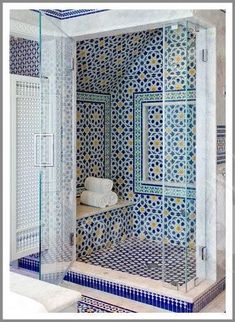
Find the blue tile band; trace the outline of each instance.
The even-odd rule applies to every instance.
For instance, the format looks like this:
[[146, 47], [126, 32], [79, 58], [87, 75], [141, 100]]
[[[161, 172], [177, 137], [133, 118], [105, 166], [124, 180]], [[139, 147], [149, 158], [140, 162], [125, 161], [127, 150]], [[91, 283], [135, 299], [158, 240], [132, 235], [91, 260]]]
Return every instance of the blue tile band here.
[[188, 302], [157, 294], [143, 290], [134, 288], [129, 286], [119, 284], [107, 281], [101, 279], [86, 275], [70, 271], [66, 275], [64, 279], [69, 282], [92, 288], [119, 296], [136, 301], [158, 307], [167, 310], [179, 313], [186, 313], [193, 312], [193, 304]]
[[21, 268], [36, 272], [39, 272], [39, 261], [34, 259], [26, 258], [27, 257], [23, 258], [22, 258], [18, 260], [18, 266]]
[[48, 16], [61, 20], [72, 18], [80, 17], [81, 16], [93, 14], [105, 11], [107, 11], [110, 9], [82, 9], [76, 10], [72, 9], [62, 10], [55, 9], [51, 10], [41, 9], [43, 10], [33, 10], [32, 8], [32, 11], [41, 12]]
[[[225, 277], [219, 281], [205, 293], [193, 303], [191, 303], [154, 293], [128, 286], [111, 282], [97, 278], [91, 276], [78, 273], [72, 271], [68, 271], [63, 280], [70, 282], [95, 289], [112, 294], [157, 307], [167, 310], [179, 313], [183, 313], [198, 312], [209, 303], [219, 294], [225, 289]], [[37, 259], [29, 258], [22, 258], [18, 260], [19, 266], [21, 268], [37, 272], [39, 272], [39, 262]]]

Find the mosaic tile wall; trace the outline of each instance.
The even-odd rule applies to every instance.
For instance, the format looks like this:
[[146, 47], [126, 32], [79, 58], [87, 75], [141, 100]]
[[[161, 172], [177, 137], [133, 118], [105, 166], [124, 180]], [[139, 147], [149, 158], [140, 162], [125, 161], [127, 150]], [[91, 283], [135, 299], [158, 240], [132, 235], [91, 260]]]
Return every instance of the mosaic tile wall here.
[[38, 42], [22, 38], [16, 38], [11, 36], [10, 39], [10, 73], [15, 74], [27, 76], [39, 76], [39, 53]]
[[123, 241], [127, 238], [132, 236], [133, 224], [133, 211], [132, 206], [122, 208], [105, 212], [96, 216], [92, 216], [77, 220], [76, 239], [76, 252], [77, 258], [83, 256], [89, 255], [93, 252], [98, 250], [104, 247], [109, 248], [113, 246], [118, 242]]
[[111, 107], [109, 94], [105, 94], [78, 92], [77, 95], [77, 166], [77, 196], [84, 190], [84, 181], [87, 176], [93, 176], [109, 178], [110, 176], [110, 137], [111, 139], [110, 130], [110, 111]]
[[[185, 203], [185, 188], [179, 194], [174, 188], [170, 189], [163, 207], [162, 200], [162, 192], [155, 189], [134, 191], [134, 176], [137, 170], [134, 161], [134, 147], [138, 144], [134, 140], [134, 93], [154, 93], [161, 96], [164, 84], [170, 100], [175, 102], [168, 105], [166, 112], [170, 116], [167, 128], [169, 132], [167, 150], [169, 158], [169, 182], [177, 183], [185, 185], [185, 178], [187, 173], [187, 182], [193, 185], [195, 180], [195, 104], [188, 105], [188, 114], [189, 122], [187, 143], [181, 134], [185, 120], [186, 91], [195, 99], [196, 64], [195, 59], [195, 34], [188, 31], [181, 25], [177, 31], [166, 28], [164, 37], [162, 29], [82, 41], [77, 43], [77, 90], [83, 92], [111, 93], [111, 177], [114, 181], [114, 189], [121, 198], [134, 201], [133, 212], [133, 234], [142, 239], [163, 240], [168, 243], [195, 246], [195, 223], [196, 219], [195, 200], [195, 190], [187, 191], [187, 198]], [[151, 134], [149, 138], [149, 179], [162, 179], [161, 161], [162, 157], [162, 136], [158, 131], [154, 131], [162, 121], [162, 107], [155, 104], [150, 110], [148, 124]], [[185, 150], [187, 144], [188, 160], [187, 170], [182, 160]], [[162, 211], [164, 215], [164, 223], [162, 217]]]

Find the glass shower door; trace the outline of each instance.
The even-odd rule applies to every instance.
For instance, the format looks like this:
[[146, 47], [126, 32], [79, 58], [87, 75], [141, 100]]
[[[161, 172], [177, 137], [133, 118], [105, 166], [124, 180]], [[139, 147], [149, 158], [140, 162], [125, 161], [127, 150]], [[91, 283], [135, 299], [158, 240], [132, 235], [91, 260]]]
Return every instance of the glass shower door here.
[[163, 192], [162, 196], [163, 200], [163, 213], [162, 217], [163, 223], [163, 240], [162, 249], [163, 255], [162, 278], [163, 282], [168, 286], [187, 291], [194, 283], [196, 276], [196, 46], [197, 28], [191, 25], [187, 22], [180, 22], [173, 25], [164, 27], [164, 51], [163, 104]]
[[49, 18], [40, 13], [39, 23], [40, 35], [40, 83], [41, 132], [35, 136], [36, 163], [40, 168], [40, 243], [39, 247], [40, 259], [40, 279], [56, 284], [60, 283], [63, 279], [69, 266], [75, 258], [75, 222], [76, 218], [75, 203], [76, 199], [75, 190], [75, 185], [74, 132], [75, 126], [74, 121], [75, 117], [73, 99], [73, 57], [74, 41], [62, 32], [57, 26], [53, 24]]

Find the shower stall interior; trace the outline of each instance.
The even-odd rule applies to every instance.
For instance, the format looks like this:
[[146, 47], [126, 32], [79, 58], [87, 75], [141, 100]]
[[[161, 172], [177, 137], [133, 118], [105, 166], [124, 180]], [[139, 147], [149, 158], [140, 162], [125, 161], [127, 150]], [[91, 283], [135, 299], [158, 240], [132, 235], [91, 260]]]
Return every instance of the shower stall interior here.
[[[107, 211], [96, 218], [86, 217], [78, 221], [77, 232], [78, 239], [77, 252], [78, 260], [88, 263], [139, 275], [186, 287], [188, 282], [196, 278], [196, 148], [196, 40], [201, 28], [186, 21], [168, 25], [152, 30], [129, 34], [85, 40], [77, 43], [77, 110], [79, 114], [77, 121], [77, 167], [78, 171], [77, 190], [78, 196], [84, 188], [84, 181], [87, 175], [92, 175], [108, 177], [114, 180], [114, 188], [121, 199], [128, 200], [133, 203], [114, 212], [110, 211], [111, 220], [106, 219]], [[104, 103], [102, 96], [110, 98], [110, 102]], [[103, 110], [101, 103], [108, 105]]]
[[[206, 280], [218, 280], [213, 254], [216, 245], [208, 244], [208, 237], [214, 228], [208, 227], [213, 210], [216, 206], [213, 189], [213, 183], [216, 177], [216, 120], [213, 103], [210, 95], [210, 80], [215, 78], [214, 62], [207, 62], [214, 54], [213, 34], [209, 34], [204, 24], [195, 19], [186, 19], [158, 24], [154, 29], [131, 32], [124, 31], [117, 35], [96, 36], [83, 40], [70, 38], [53, 20], [42, 12], [26, 11], [20, 16], [16, 9], [11, 15], [10, 56], [12, 131], [12, 197], [11, 228], [11, 262], [29, 267], [33, 263], [40, 279], [57, 284], [61, 283], [75, 260], [77, 267], [84, 264], [94, 274], [98, 268], [121, 272], [145, 278], [158, 281], [164, 286], [178, 291], [187, 292]], [[79, 203], [79, 197], [84, 188], [84, 181], [87, 176], [107, 177], [114, 181], [114, 190], [120, 198], [117, 206], [110, 209], [85, 211]], [[29, 28], [22, 27], [22, 19]]]

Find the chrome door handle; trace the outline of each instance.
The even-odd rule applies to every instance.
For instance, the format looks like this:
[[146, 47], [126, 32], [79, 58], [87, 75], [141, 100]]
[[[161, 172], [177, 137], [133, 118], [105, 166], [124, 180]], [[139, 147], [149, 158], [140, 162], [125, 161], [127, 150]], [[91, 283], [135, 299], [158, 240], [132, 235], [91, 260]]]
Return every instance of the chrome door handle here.
[[36, 133], [38, 134], [34, 134], [34, 166], [37, 167], [43, 166], [44, 167], [53, 167], [54, 165], [54, 134], [50, 133], [46, 133], [40, 134]]

